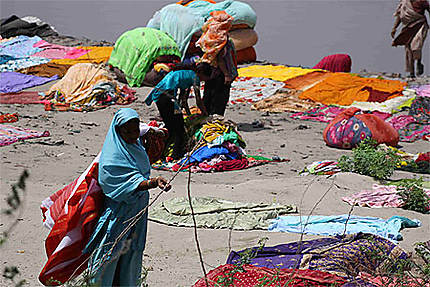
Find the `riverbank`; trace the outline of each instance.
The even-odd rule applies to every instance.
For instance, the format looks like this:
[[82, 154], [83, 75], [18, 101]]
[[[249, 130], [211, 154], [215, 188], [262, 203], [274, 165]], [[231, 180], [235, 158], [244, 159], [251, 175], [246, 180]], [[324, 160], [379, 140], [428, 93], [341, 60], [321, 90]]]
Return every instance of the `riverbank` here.
[[[286, 158], [291, 161], [265, 165], [244, 170], [218, 173], [203, 173], [191, 174], [191, 193], [195, 196], [212, 196], [234, 201], [260, 202], [278, 202], [284, 204], [295, 204], [302, 214], [308, 214], [327, 190], [331, 188], [318, 204], [312, 214], [325, 215], [346, 214], [351, 207], [341, 200], [342, 196], [351, 195], [364, 189], [370, 189], [376, 181], [369, 177], [350, 173], [339, 173], [330, 178], [322, 176], [301, 176], [297, 174], [306, 166], [314, 161], [337, 158], [351, 151], [329, 148], [323, 140], [322, 133], [327, 123], [296, 120], [289, 117], [290, 113], [270, 113], [251, 110], [247, 103], [227, 106], [226, 118], [235, 121], [247, 145], [246, 152], [250, 154]], [[24, 169], [30, 171], [23, 208], [17, 225], [2, 248], [1, 268], [15, 264], [21, 273], [20, 278], [28, 280], [28, 286], [40, 286], [37, 277], [46, 260], [44, 245], [48, 230], [42, 227], [39, 207], [42, 200], [69, 183], [82, 173], [100, 151], [111, 120], [119, 106], [110, 106], [104, 109], [86, 113], [45, 111], [43, 105], [0, 105], [3, 113], [18, 113], [21, 119], [14, 125], [40, 131], [48, 130], [51, 137], [28, 140], [1, 147], [1, 182], [2, 198], [0, 208], [4, 208], [6, 195]], [[149, 222], [148, 234], [143, 265], [149, 270], [147, 282], [150, 286], [190, 286], [202, 275], [192, 229], [175, 227]], [[268, 246], [299, 240], [301, 234], [258, 231], [236, 231], [199, 229], [198, 234], [207, 270], [225, 263], [230, 250], [239, 250], [256, 245], [260, 238], [268, 237]], [[385, 208], [375, 209], [354, 207], [353, 215], [382, 217], [386, 219], [395, 215], [418, 219], [422, 222], [422, 227], [402, 230], [404, 239], [398, 244], [411, 253], [414, 242], [427, 240], [430, 229], [429, 215], [395, 208]], [[154, 105], [149, 107], [143, 102], [151, 88], [137, 88], [137, 100], [127, 107], [134, 108], [145, 122], [160, 118]], [[168, 198], [186, 196], [188, 173], [180, 173], [173, 183], [172, 191], [161, 196], [157, 203]], [[430, 77], [422, 77], [414, 80], [398, 78], [397, 74], [369, 73], [362, 71], [363, 76], [407, 80], [409, 85], [430, 83]], [[413, 143], [401, 143], [401, 149], [411, 153], [428, 151], [428, 142], [420, 140]], [[396, 170], [392, 178], [415, 178], [421, 175]], [[173, 174], [169, 172], [153, 170], [152, 174], [170, 178]], [[46, 91], [55, 81], [29, 90]], [[8, 221], [3, 214], [0, 231], [7, 227]], [[4, 278], [0, 278], [0, 286], [6, 284]], [[304, 235], [304, 239], [317, 237]], [[77, 45], [72, 38], [70, 45]], [[81, 45], [92, 45], [89, 41]], [[151, 198], [158, 192], [152, 191]]]

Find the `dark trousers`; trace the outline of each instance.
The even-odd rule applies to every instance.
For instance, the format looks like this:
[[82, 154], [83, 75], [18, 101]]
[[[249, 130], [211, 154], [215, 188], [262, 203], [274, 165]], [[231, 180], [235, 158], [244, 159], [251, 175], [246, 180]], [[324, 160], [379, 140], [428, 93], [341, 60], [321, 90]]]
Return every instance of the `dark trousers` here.
[[169, 133], [169, 142], [173, 141], [174, 145], [172, 158], [177, 159], [182, 158], [185, 152], [184, 150], [185, 146], [185, 132], [184, 121], [182, 113], [178, 114], [175, 114], [174, 101], [173, 97], [166, 94], [161, 94], [156, 104], [163, 121], [164, 122]]
[[206, 109], [209, 115], [215, 114], [224, 115], [227, 104], [229, 100], [230, 93], [230, 89], [231, 85], [226, 85], [224, 82], [224, 76], [221, 72], [220, 75], [211, 80], [205, 81], [203, 102]]

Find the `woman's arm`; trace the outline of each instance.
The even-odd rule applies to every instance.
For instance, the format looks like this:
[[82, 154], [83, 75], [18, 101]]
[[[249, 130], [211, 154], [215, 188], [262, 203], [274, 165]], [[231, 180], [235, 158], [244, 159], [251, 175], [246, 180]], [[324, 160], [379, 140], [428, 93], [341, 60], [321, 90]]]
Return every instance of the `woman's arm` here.
[[148, 179], [150, 180], [145, 180], [140, 183], [137, 189], [137, 191], [143, 191], [151, 189], [158, 187], [163, 190], [165, 191], [169, 191], [171, 189], [171, 185], [169, 184], [168, 184], [167, 180], [160, 176], [152, 178]]

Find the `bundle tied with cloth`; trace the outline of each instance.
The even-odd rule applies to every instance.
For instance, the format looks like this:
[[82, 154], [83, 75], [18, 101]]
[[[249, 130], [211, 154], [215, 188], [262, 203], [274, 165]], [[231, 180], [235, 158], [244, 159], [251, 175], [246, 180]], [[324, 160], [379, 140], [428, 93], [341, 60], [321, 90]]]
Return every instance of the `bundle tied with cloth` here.
[[175, 41], [178, 45], [183, 60], [190, 59], [196, 56], [200, 56], [200, 48], [196, 47], [196, 43], [200, 36], [202, 28], [206, 21], [210, 19], [212, 12], [224, 11], [233, 18], [232, 25], [229, 30], [229, 36], [236, 48], [239, 63], [256, 61], [256, 53], [254, 47], [258, 40], [258, 36], [254, 29], [257, 17], [255, 12], [249, 4], [239, 1], [227, 0], [216, 3], [213, 1], [185, 1], [174, 4], [167, 5], [155, 13], [146, 26], [163, 31], [172, 36]]
[[57, 110], [64, 111], [71, 110], [75, 111], [92, 110], [105, 107], [114, 104], [129, 104], [135, 100], [134, 91], [125, 86], [120, 89], [106, 70], [101, 66], [90, 63], [80, 63], [72, 66], [61, 80], [53, 85], [45, 96], [45, 110]]

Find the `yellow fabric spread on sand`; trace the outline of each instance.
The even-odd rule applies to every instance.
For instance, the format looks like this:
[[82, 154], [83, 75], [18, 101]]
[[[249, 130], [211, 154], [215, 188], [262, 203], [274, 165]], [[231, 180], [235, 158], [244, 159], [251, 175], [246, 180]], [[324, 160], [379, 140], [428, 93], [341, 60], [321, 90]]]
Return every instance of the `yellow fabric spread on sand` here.
[[107, 46], [108, 47], [88, 46], [78, 46], [75, 48], [81, 49], [90, 50], [87, 54], [83, 55], [76, 59], [56, 59], [51, 61], [51, 63], [59, 64], [72, 65], [79, 63], [100, 63], [107, 62], [109, 59], [113, 49], [113, 47]]
[[66, 103], [75, 103], [84, 104], [92, 99], [91, 94], [95, 85], [102, 82], [110, 82], [114, 81], [110, 77], [107, 71], [99, 66], [89, 63], [78, 63], [80, 64], [73, 65], [62, 79], [51, 87], [48, 93], [57, 92], [61, 93], [64, 97]]
[[326, 79], [304, 92], [298, 97], [302, 99], [308, 99], [328, 105], [333, 104], [348, 106], [352, 104], [354, 101], [361, 102], [368, 101], [370, 93], [368, 89], [372, 89], [380, 92], [393, 93], [389, 98], [397, 97], [402, 95], [401, 93], [406, 83], [400, 81], [371, 78], [363, 78], [346, 73], [331, 73]]
[[269, 78], [273, 80], [280, 81], [282, 82], [314, 71], [322, 71], [318, 69], [307, 69], [296, 67], [288, 67], [280, 65], [276, 66], [270, 65], [255, 65], [251, 66], [238, 69], [239, 77], [258, 77]]

